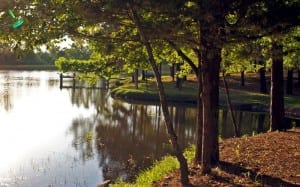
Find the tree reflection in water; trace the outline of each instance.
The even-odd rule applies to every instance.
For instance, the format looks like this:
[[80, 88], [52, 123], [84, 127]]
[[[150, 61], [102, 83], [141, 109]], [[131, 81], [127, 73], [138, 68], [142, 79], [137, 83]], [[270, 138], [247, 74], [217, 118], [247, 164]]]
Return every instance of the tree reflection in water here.
[[[104, 179], [115, 179], [120, 177], [126, 180], [132, 180], [134, 176], [137, 172], [146, 168], [155, 160], [159, 159], [167, 154], [172, 154], [171, 148], [161, 115], [161, 112], [158, 106], [138, 104], [131, 104], [116, 100], [111, 99], [104, 90], [96, 89], [76, 89], [70, 91], [73, 104], [79, 107], [95, 108], [95, 115], [84, 118], [79, 118], [73, 121], [72, 126], [70, 130], [73, 135], [73, 147], [80, 152], [81, 159], [84, 160], [97, 156], [99, 163], [99, 167], [103, 169]], [[174, 125], [180, 141], [185, 148], [194, 140], [194, 123], [195, 109], [186, 107], [169, 107], [174, 121]], [[90, 132], [93, 132], [93, 141], [84, 141], [85, 135]]]
[[[99, 167], [103, 172], [104, 180], [108, 179], [112, 180], [119, 178], [129, 181], [133, 180], [137, 172], [146, 168], [154, 161], [168, 154], [172, 154], [172, 149], [169, 142], [159, 106], [155, 105], [139, 104], [131, 104], [117, 100], [112, 99], [106, 91], [99, 89], [74, 89], [68, 91], [71, 95], [72, 103], [77, 106], [87, 108], [93, 112], [86, 117], [79, 117], [73, 121], [70, 131], [73, 136], [73, 147], [80, 153], [80, 158], [84, 161], [91, 159], [97, 158], [99, 162]], [[192, 107], [182, 106], [171, 106], [169, 109], [179, 141], [184, 148], [194, 142], [196, 109]], [[246, 134], [250, 135], [267, 131], [269, 122], [265, 114], [248, 112], [234, 111], [234, 115], [236, 116], [240, 130], [242, 135]], [[232, 124], [228, 111], [220, 109], [219, 126], [221, 139], [233, 137], [234, 133]], [[84, 137], [88, 134], [92, 134], [92, 139], [88, 142]]]

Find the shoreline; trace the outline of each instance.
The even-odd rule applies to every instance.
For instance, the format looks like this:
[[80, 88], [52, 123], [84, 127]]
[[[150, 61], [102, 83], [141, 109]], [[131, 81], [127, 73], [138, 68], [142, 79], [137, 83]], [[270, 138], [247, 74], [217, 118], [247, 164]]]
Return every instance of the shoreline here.
[[[153, 104], [159, 104], [159, 99], [158, 95], [151, 95], [151, 98], [147, 93], [147, 99], [144, 95], [146, 94], [140, 93], [134, 93], [129, 91], [131, 90], [126, 90], [126, 92], [119, 91], [121, 90], [117, 88], [115, 88], [111, 93], [111, 98], [122, 100], [129, 103], [146, 103], [150, 105]], [[269, 106], [265, 105], [266, 104], [252, 103], [245, 103], [234, 101], [236, 102], [232, 102], [232, 108], [235, 110], [250, 112], [256, 112], [269, 113]], [[167, 101], [169, 105], [173, 106], [180, 105], [184, 105], [196, 107], [197, 103], [196, 98], [192, 97], [188, 99], [185, 98], [187, 97], [177, 97], [179, 98], [173, 97], [175, 96], [169, 97], [167, 95]], [[300, 108], [289, 107], [285, 107], [285, 116], [291, 118], [300, 119]], [[219, 104], [219, 108], [223, 109], [228, 108], [227, 102], [221, 99], [221, 97], [220, 96]]]
[[13, 64], [11, 65], [0, 65], [0, 70], [3, 71], [7, 70], [8, 71], [39, 71], [47, 70], [50, 71], [57, 71], [57, 70], [56, 66], [52, 65], [37, 65], [31, 64], [33, 65], [29, 64]]

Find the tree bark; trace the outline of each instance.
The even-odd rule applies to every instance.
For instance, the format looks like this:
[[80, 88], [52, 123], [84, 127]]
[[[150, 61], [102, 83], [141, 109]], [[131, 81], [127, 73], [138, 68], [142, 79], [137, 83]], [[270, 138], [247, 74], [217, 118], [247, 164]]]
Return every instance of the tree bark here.
[[265, 64], [263, 60], [261, 58], [259, 61], [260, 66], [261, 65], [263, 65], [263, 67], [259, 69], [260, 81], [260, 92], [264, 94], [267, 94], [268, 93], [266, 79], [265, 72], [266, 74], [265, 65]]
[[141, 73], [142, 75], [142, 80], [145, 81], [146, 79], [146, 71], [144, 70], [143, 69]]
[[202, 61], [202, 66], [203, 70], [202, 74], [203, 88], [202, 86], [203, 119], [202, 151], [202, 155], [201, 166], [202, 164], [201, 173], [206, 174], [211, 172], [211, 168], [216, 165], [219, 161], [219, 155], [218, 132], [218, 114], [219, 92], [219, 76], [221, 57], [221, 49], [215, 41], [216, 40], [218, 41], [217, 37], [218, 35], [217, 31], [219, 26], [213, 25], [206, 21], [201, 22], [201, 39], [202, 47], [201, 51]]
[[288, 69], [287, 75], [287, 79], [286, 92], [288, 95], [292, 95], [293, 93], [293, 69]]
[[300, 88], [300, 70], [298, 70], [298, 88]]
[[169, 40], [168, 41], [169, 45], [175, 50], [176, 50], [177, 54], [186, 62], [189, 64], [195, 74], [198, 76], [198, 71], [197, 67], [193, 62], [179, 47], [173, 42]]
[[162, 109], [168, 134], [170, 138], [173, 147], [175, 151], [176, 158], [178, 159], [180, 166], [181, 178], [181, 182], [183, 186], [187, 186], [189, 185], [188, 170], [187, 161], [184, 156], [181, 148], [178, 142], [177, 136], [174, 130], [172, 121], [169, 112], [165, 93], [164, 88], [159, 70], [159, 68], [155, 61], [153, 53], [152, 48], [145, 34], [139, 17], [137, 13], [131, 5], [130, 7], [131, 15], [134, 22], [139, 32], [139, 34], [141, 41], [146, 48], [147, 53], [149, 58], [149, 62], [154, 72], [159, 93], [160, 102]]
[[223, 81], [226, 93], [226, 97], [227, 103], [231, 117], [234, 130], [235, 136], [235, 137], [239, 137], [240, 136], [239, 131], [239, 129], [237, 125], [235, 116], [234, 115], [231, 102], [229, 92], [228, 85], [226, 80], [224, 70], [222, 73]]
[[263, 132], [264, 127], [264, 123], [266, 115], [264, 114], [259, 114], [258, 118], [257, 133], [259, 133]]
[[283, 49], [282, 45], [278, 40], [274, 40], [272, 43], [272, 57], [271, 78], [271, 91], [270, 98], [271, 96], [270, 111], [270, 131], [280, 130], [284, 130], [285, 128], [283, 121], [284, 119], [284, 89], [283, 84], [284, 86], [283, 75]]
[[243, 71], [241, 71], [241, 86], [245, 86], [245, 72]]
[[175, 63], [172, 63], [171, 67], [170, 65], [170, 75], [172, 78], [173, 83], [175, 79]]
[[[183, 79], [178, 76], [180, 75], [176, 75], [176, 88], [178, 89], [182, 89], [182, 85]], [[176, 72], [180, 71], [181, 69], [181, 67], [182, 63], [177, 63], [176, 66]]]
[[203, 123], [202, 149], [201, 174], [205, 174], [210, 173], [212, 167], [218, 164], [219, 160], [218, 126], [218, 115], [219, 93], [219, 78], [221, 58], [221, 51], [223, 43], [224, 15], [224, 1], [220, 0], [203, 0], [199, 2], [200, 11], [201, 15], [199, 20], [200, 26], [201, 55], [202, 69], [202, 80], [203, 82], [202, 87]]
[[206, 49], [208, 50], [203, 49], [203, 92], [202, 96], [203, 108], [203, 126], [202, 149], [202, 174], [210, 173], [212, 166], [216, 165], [219, 161], [218, 136], [218, 110], [219, 92], [218, 87], [219, 89], [219, 74], [220, 64], [217, 62], [220, 62], [220, 56], [217, 54], [220, 54], [221, 50], [213, 49]]
[[138, 89], [138, 69], [135, 69], [134, 76], [133, 75], [134, 79], [135, 89]]
[[199, 164], [201, 163], [202, 151], [202, 138], [203, 120], [202, 95], [202, 76], [201, 59], [201, 55], [199, 52], [198, 57], [198, 65], [197, 72], [198, 70], [197, 77], [198, 84], [197, 101], [197, 109], [196, 128], [196, 143], [195, 160], [195, 164]]

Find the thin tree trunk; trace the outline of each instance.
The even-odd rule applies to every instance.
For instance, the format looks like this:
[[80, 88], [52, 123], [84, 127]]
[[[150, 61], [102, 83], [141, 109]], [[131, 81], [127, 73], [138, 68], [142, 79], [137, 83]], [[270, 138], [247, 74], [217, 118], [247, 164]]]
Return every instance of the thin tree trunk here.
[[193, 72], [194, 70], [194, 72], [198, 77], [197, 73], [198, 75], [198, 69], [197, 67], [193, 62], [179, 47], [173, 42], [169, 40], [168, 41], [169, 45], [173, 48], [182, 59], [189, 64], [192, 69]]
[[258, 118], [257, 133], [259, 133], [263, 132], [264, 127], [264, 123], [266, 115], [264, 114], [259, 114]]
[[259, 63], [259, 64], [264, 66], [265, 67], [263, 67], [259, 69], [260, 85], [260, 92], [266, 94], [268, 93], [266, 79], [265, 72], [266, 74], [265, 66], [263, 61], [261, 59]]
[[245, 72], [243, 71], [241, 71], [241, 86], [245, 86]]
[[144, 33], [140, 19], [137, 13], [133, 8], [134, 7], [128, 7], [130, 8], [133, 20], [134, 21], [139, 32], [140, 37], [141, 41], [144, 45], [146, 48], [149, 59], [149, 62], [154, 72], [159, 93], [160, 101], [161, 106], [164, 117], [167, 130], [169, 136], [173, 147], [175, 151], [176, 158], [177, 158], [180, 164], [181, 180], [181, 182], [183, 186], [188, 186], [189, 184], [188, 171], [187, 161], [184, 156], [181, 148], [178, 142], [177, 136], [174, 130], [172, 120], [171, 120], [169, 112], [165, 93], [158, 66], [155, 61], [151, 46], [145, 34]]
[[143, 69], [141, 73], [142, 75], [142, 80], [145, 81], [146, 79], [146, 71], [144, 70]]
[[230, 113], [231, 117], [234, 130], [236, 138], [237, 137], [239, 137], [240, 136], [238, 127], [236, 121], [235, 117], [233, 112], [232, 105], [230, 98], [229, 92], [228, 85], [226, 80], [224, 70], [222, 73], [223, 81], [226, 93], [226, 97], [227, 103]]
[[162, 62], [158, 64], [158, 68], [160, 76], [162, 75]]
[[138, 89], [138, 69], [135, 69], [134, 75], [134, 79], [135, 89]]
[[272, 57], [271, 78], [271, 93], [270, 98], [271, 96], [270, 111], [270, 131], [280, 130], [284, 130], [285, 128], [283, 123], [284, 117], [284, 99], [283, 101], [284, 94], [284, 90], [283, 83], [284, 85], [283, 76], [283, 49], [282, 44], [278, 41], [273, 41], [272, 44]]
[[287, 79], [286, 92], [288, 95], [292, 95], [293, 93], [293, 69], [288, 69], [287, 75]]
[[[177, 89], [181, 89], [182, 87], [182, 85], [183, 79], [178, 76], [180, 75], [176, 75], [176, 87]], [[181, 66], [182, 64], [181, 63], [177, 63], [176, 66], [176, 72], [180, 71], [181, 70]]]
[[175, 79], [175, 65], [173, 62], [171, 67], [170, 65], [170, 75], [172, 78], [173, 83]]
[[202, 95], [202, 76], [201, 59], [201, 55], [199, 52], [198, 56], [198, 60], [199, 64], [198, 67], [198, 71], [197, 75], [198, 83], [197, 104], [197, 109], [196, 128], [196, 143], [195, 160], [195, 164], [199, 164], [201, 163], [202, 149], [202, 136], [203, 120]]
[[227, 122], [227, 112], [229, 111], [225, 110], [221, 110], [221, 118], [220, 122], [221, 120], [220, 128], [222, 129], [219, 129], [221, 137], [219, 138], [224, 138], [224, 134], [226, 137], [227, 124], [226, 126]]
[[298, 71], [298, 88], [300, 88], [300, 68]]

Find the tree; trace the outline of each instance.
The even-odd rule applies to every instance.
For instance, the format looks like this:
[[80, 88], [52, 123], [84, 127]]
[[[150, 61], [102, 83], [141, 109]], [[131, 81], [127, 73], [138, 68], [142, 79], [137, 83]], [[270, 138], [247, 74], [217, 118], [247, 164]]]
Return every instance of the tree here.
[[283, 76], [277, 76], [279, 75], [283, 75], [283, 48], [282, 44], [280, 40], [273, 40], [272, 47], [272, 61], [273, 59], [271, 74], [272, 72], [271, 79], [271, 94], [270, 115], [270, 124], [271, 122], [270, 129], [271, 131], [278, 130], [284, 130], [284, 120], [283, 122], [284, 116], [284, 94], [283, 89]]
[[[279, 130], [285, 130], [286, 126], [283, 121], [284, 116], [283, 85], [283, 52], [282, 35], [286, 33], [284, 29], [288, 28], [292, 28], [299, 24], [300, 20], [298, 12], [300, 6], [299, 2], [293, 1], [283, 1], [273, 2], [267, 1], [265, 4], [268, 10], [266, 14], [262, 14], [266, 20], [264, 26], [267, 30], [271, 31], [273, 35], [272, 46], [272, 62], [271, 85], [271, 92], [270, 115], [270, 131]], [[277, 14], [280, 12], [280, 15]]]
[[[299, 12], [300, 5], [299, 1], [289, 0], [278, 0], [274, 1], [258, 1], [251, 4], [250, 5], [239, 10], [238, 13], [234, 13], [234, 15], [244, 15], [241, 17], [246, 17], [247, 19], [236, 20], [235, 28], [230, 32], [236, 36], [244, 36], [249, 39], [255, 39], [260, 38], [265, 36], [272, 37], [273, 40], [272, 45], [272, 58], [273, 58], [271, 66], [272, 71], [271, 76], [277, 76], [275, 77], [271, 77], [271, 91], [272, 89], [271, 96], [270, 111], [271, 117], [270, 124], [271, 130], [279, 130], [285, 129], [281, 126], [277, 126], [276, 122], [283, 122], [284, 105], [282, 91], [283, 88], [280, 80], [283, 80], [283, 73], [281, 64], [283, 60], [279, 58], [283, 58], [282, 52], [277, 51], [283, 49], [280, 43], [282, 36], [294, 27], [299, 26], [300, 21]], [[277, 112], [281, 115], [272, 115]], [[246, 0], [244, 4], [247, 4]], [[280, 93], [277, 96], [276, 93]]]
[[253, 44], [254, 43], [250, 41], [246, 41], [238, 42], [238, 41], [234, 43], [229, 43], [225, 45], [224, 46], [222, 50], [222, 63], [221, 65], [223, 70], [227, 73], [234, 73], [238, 72], [241, 74], [241, 78], [240, 82], [241, 86], [245, 86], [245, 73], [250, 72], [256, 72], [262, 67], [260, 66], [255, 64], [254, 62], [256, 58], [256, 50]]
[[[181, 163], [182, 183], [187, 185], [187, 166], [177, 141], [176, 135], [172, 133], [172, 123], [169, 119], [164, 93], [153, 49], [160, 41], [176, 43], [173, 47], [182, 58], [187, 55], [179, 53], [185, 47], [189, 46], [198, 58], [197, 62], [193, 64], [188, 59], [184, 60], [190, 64], [194, 72], [198, 75], [199, 97], [202, 91], [202, 105], [199, 100], [198, 110], [203, 114], [203, 120], [198, 120], [198, 123], [203, 122], [202, 135], [202, 174], [209, 173], [212, 166], [216, 165], [219, 161], [218, 138], [218, 116], [219, 76], [221, 57], [221, 50], [225, 41], [225, 32], [229, 38], [239, 38], [239, 36], [257, 38], [266, 33], [273, 33], [272, 23], [283, 22], [281, 17], [278, 17], [281, 7], [291, 6], [287, 2], [291, 2], [293, 11], [290, 17], [297, 16], [293, 1], [281, 1], [276, 3], [268, 1], [227, 1], [215, 0], [189, 1], [185, 2], [181, 1], [160, 2], [156, 1], [125, 1], [118, 0], [90, 1], [80, 0], [76, 1], [66, 0], [56, 0], [50, 1], [36, 0], [28, 6], [24, 6], [23, 10], [17, 12], [30, 22], [35, 23], [31, 28], [25, 24], [21, 33], [13, 33], [7, 40], [13, 41], [14, 47], [30, 49], [30, 47], [43, 43], [46, 39], [63, 36], [67, 34], [78, 37], [95, 40], [105, 46], [127, 47], [128, 42], [137, 42], [146, 52], [150, 63], [156, 75], [158, 87], [160, 91], [160, 97], [166, 121], [166, 126], [169, 132], [178, 159]], [[266, 32], [249, 30], [258, 20], [265, 30], [267, 27]], [[234, 21], [228, 24], [228, 15], [232, 15]], [[283, 19], [287, 17], [288, 12], [285, 8]], [[276, 29], [284, 29], [280, 26], [276, 24]], [[268, 18], [266, 27], [264, 21], [265, 17]], [[258, 32], [260, 36], [254, 35]], [[275, 16], [274, 20], [270, 19]], [[194, 64], [198, 63], [198, 67]], [[199, 111], [198, 116], [201, 116]]]
[[224, 33], [223, 34], [225, 11], [224, 1], [215, 0], [213, 1], [203, 1], [199, 2], [200, 11], [203, 16], [199, 17], [200, 29], [200, 39], [201, 43], [202, 73], [202, 82], [203, 80], [202, 89], [203, 117], [202, 159], [201, 164], [202, 165], [201, 170], [202, 174], [210, 173], [211, 167], [217, 164], [219, 160], [218, 137], [218, 118], [219, 84], [219, 77], [221, 58], [221, 49], [222, 49]]
[[284, 36], [283, 41], [283, 52], [284, 56], [283, 59], [284, 63], [284, 67], [287, 68], [288, 72], [287, 78], [286, 91], [287, 94], [293, 94], [293, 74], [294, 70], [299, 69], [300, 63], [300, 54], [299, 45], [300, 47], [299, 41], [300, 31], [299, 27], [295, 27], [297, 28], [293, 29], [288, 33]]

